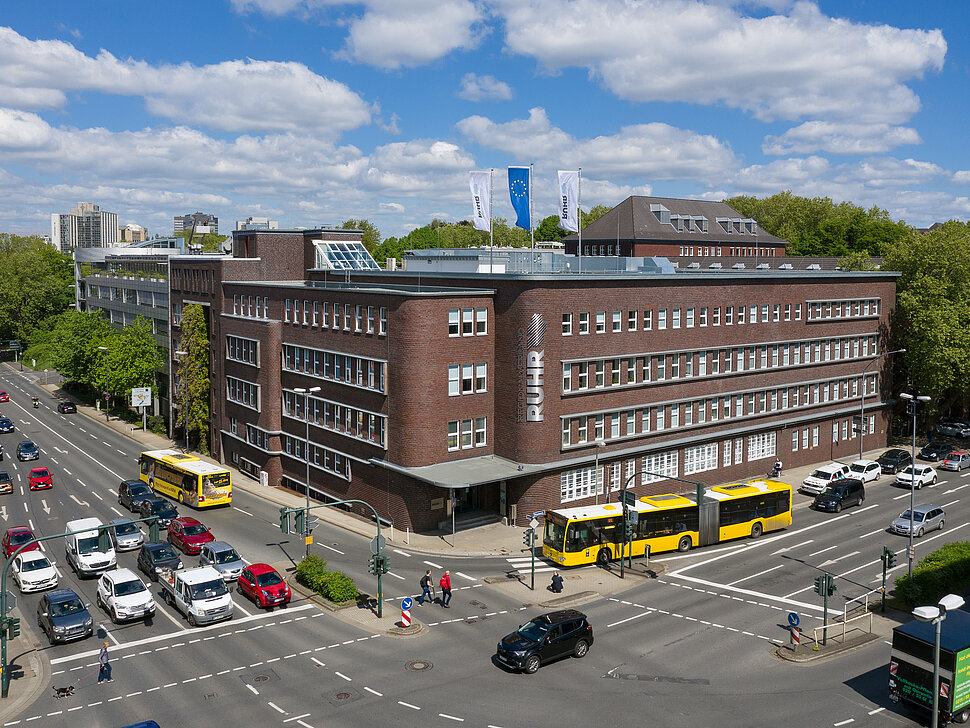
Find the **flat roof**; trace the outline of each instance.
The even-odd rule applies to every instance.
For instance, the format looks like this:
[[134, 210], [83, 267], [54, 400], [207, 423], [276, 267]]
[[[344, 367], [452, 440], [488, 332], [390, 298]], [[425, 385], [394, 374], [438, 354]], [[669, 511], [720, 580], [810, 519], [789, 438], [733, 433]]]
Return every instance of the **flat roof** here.
[[[267, 280], [263, 281], [222, 281], [225, 286], [238, 285], [248, 287], [257, 286], [310, 289], [331, 290], [346, 292], [359, 292], [372, 294], [432, 297], [446, 295], [490, 296], [497, 292], [492, 288], [471, 288], [447, 286], [433, 286], [407, 284], [354, 282], [313, 280]], [[365, 271], [369, 276], [381, 271]], [[339, 276], [343, 279], [343, 271]]]

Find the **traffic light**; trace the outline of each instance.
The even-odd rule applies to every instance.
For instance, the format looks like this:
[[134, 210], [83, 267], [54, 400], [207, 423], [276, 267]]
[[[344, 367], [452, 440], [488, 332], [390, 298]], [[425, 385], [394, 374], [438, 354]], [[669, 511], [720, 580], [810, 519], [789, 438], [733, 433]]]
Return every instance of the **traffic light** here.
[[824, 595], [825, 590], [826, 578], [827, 575], [822, 575], [815, 577], [814, 582], [815, 585], [814, 590], [818, 595]]
[[305, 521], [306, 513], [305, 509], [300, 509], [302, 510], [295, 511], [295, 532], [298, 534], [305, 534], [306, 532], [304, 529], [305, 525]]
[[375, 576], [379, 574], [378, 559], [378, 555], [372, 555], [369, 560], [368, 567], [369, 573]]
[[99, 530], [98, 543], [98, 550], [103, 553], [105, 553], [112, 548], [111, 540], [108, 531], [108, 526]]
[[883, 548], [883, 562], [886, 568], [890, 569], [894, 567], [896, 563], [896, 555], [889, 547], [885, 546]]
[[830, 574], [826, 574], [827, 582], [826, 588], [828, 596], [832, 596], [838, 590], [834, 582], [834, 578]]
[[279, 508], [280, 518], [280, 529], [283, 534], [289, 534], [290, 530], [289, 525], [290, 518], [289, 517], [289, 512], [287, 507], [284, 506]]
[[625, 524], [625, 536], [627, 541], [631, 540], [634, 534], [634, 525], [632, 521], [627, 520]]
[[20, 618], [7, 618], [6, 622], [7, 634], [7, 639], [13, 639], [20, 635]]
[[319, 522], [319, 517], [315, 516], [309, 513], [306, 517], [306, 533], [311, 533], [315, 529]]
[[532, 548], [535, 544], [537, 539], [536, 534], [534, 529], [530, 528], [524, 532], [523, 538], [523, 542], [527, 547]]

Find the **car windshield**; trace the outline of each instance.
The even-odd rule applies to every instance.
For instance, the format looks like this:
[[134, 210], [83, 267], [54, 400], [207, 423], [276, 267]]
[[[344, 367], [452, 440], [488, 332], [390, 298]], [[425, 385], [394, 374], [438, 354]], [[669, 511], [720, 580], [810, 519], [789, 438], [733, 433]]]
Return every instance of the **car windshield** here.
[[281, 577], [277, 572], [273, 571], [257, 575], [256, 582], [257, 586], [262, 587], [274, 586], [284, 583]]
[[78, 539], [78, 552], [81, 554], [91, 554], [99, 551], [98, 537], [91, 537], [87, 538], [82, 538]]
[[912, 475], [913, 469], [914, 468], [910, 465], [903, 469], [900, 474], [905, 475]]
[[854, 464], [849, 467], [854, 472], [864, 472], [867, 466], [862, 464]]
[[206, 533], [207, 530], [202, 524], [186, 525], [183, 531], [185, 535], [193, 536], [194, 535], [200, 535]]
[[32, 472], [32, 476], [36, 478], [46, 478], [50, 476], [49, 470], [45, 469], [38, 469]]
[[129, 493], [131, 497], [152, 497], [153, 493], [150, 487], [143, 485], [131, 487]]
[[235, 549], [228, 549], [215, 554], [214, 562], [218, 564], [226, 564], [239, 561], [241, 560]]
[[11, 534], [8, 541], [12, 544], [20, 545], [29, 541], [34, 537], [30, 532], [16, 532], [18, 533]]
[[73, 598], [60, 602], [55, 602], [50, 605], [50, 615], [53, 617], [64, 617], [83, 612], [85, 608], [79, 598]]
[[[920, 522], [924, 520], [925, 513], [918, 511], [914, 511], [912, 520], [916, 522]], [[910, 512], [911, 511], [907, 510], [899, 516], [900, 519], [905, 520], [910, 520]]]
[[140, 532], [139, 527], [134, 522], [124, 523], [115, 525], [115, 531], [116, 535], [121, 536], [136, 534]]
[[190, 586], [192, 599], [204, 599], [216, 597], [224, 595], [228, 593], [225, 583], [221, 578], [219, 579]]
[[50, 562], [44, 557], [40, 558], [22, 561], [21, 568], [20, 567], [21, 572], [29, 572], [51, 567]]
[[24, 450], [30, 450], [36, 447], [33, 442], [26, 441], [21, 443], [20, 443], [19, 447]]
[[139, 580], [133, 580], [115, 584], [114, 592], [116, 596], [127, 596], [140, 593], [147, 590], [144, 584]]
[[841, 495], [844, 490], [844, 486], [828, 485], [823, 491], [822, 495]]
[[163, 561], [178, 558], [176, 553], [172, 547], [166, 545], [166, 546], [150, 551], [153, 561]]
[[827, 480], [831, 479], [831, 473], [824, 470], [819, 469], [814, 471], [813, 471], [809, 477], [818, 478], [818, 479]]
[[154, 514], [162, 516], [170, 516], [175, 515], [176, 511], [175, 507], [171, 504], [167, 502], [163, 502], [155, 506], [153, 510]]
[[518, 630], [519, 634], [530, 640], [537, 642], [541, 640], [549, 630], [550, 626], [549, 624], [542, 622], [537, 623], [529, 621]]

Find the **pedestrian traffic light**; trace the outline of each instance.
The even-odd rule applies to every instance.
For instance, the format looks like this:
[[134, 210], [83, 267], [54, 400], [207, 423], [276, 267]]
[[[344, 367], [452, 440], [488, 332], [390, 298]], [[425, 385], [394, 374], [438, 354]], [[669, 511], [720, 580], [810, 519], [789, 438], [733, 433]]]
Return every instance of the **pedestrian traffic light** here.
[[818, 595], [824, 595], [826, 579], [826, 575], [822, 575], [815, 577], [814, 582], [815, 585], [814, 590]]
[[884, 565], [887, 569], [894, 568], [896, 561], [896, 554], [889, 547], [885, 546], [883, 548], [883, 561]]
[[283, 534], [289, 534], [290, 531], [289, 526], [289, 521], [290, 521], [288, 508], [284, 506], [279, 508], [280, 516], [280, 529]]
[[305, 521], [306, 513], [305, 509], [300, 509], [302, 510], [295, 511], [295, 532], [298, 534], [305, 534]]
[[631, 540], [634, 534], [634, 525], [632, 521], [627, 520], [625, 524], [625, 537], [627, 541]]
[[523, 538], [523, 542], [527, 547], [531, 548], [535, 546], [536, 540], [536, 535], [534, 529], [530, 528], [524, 532]]
[[827, 583], [826, 586], [828, 596], [832, 596], [838, 590], [834, 582], [834, 578], [830, 574], [826, 574]]
[[7, 618], [6, 624], [7, 630], [7, 639], [13, 639], [20, 635], [20, 618]]
[[389, 566], [389, 560], [387, 556], [383, 554], [379, 554], [371, 557], [374, 566], [374, 570], [371, 573], [378, 575], [387, 573]]
[[369, 560], [368, 569], [370, 574], [375, 575], [375, 576], [379, 574], [378, 559], [378, 555], [372, 555]]
[[306, 533], [311, 533], [315, 529], [319, 522], [319, 517], [315, 516], [309, 513], [306, 517]]

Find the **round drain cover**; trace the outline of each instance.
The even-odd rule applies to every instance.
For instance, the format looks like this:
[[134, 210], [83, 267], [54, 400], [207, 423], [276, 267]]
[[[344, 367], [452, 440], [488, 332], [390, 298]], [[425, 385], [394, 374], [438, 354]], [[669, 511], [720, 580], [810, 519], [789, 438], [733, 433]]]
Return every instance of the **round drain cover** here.
[[353, 696], [350, 692], [342, 691], [333, 695], [336, 700], [348, 700]]
[[411, 662], [406, 663], [406, 669], [413, 671], [421, 671], [428, 670], [434, 667], [431, 662], [422, 660], [409, 661]]
[[253, 677], [252, 681], [257, 683], [262, 682], [264, 682], [270, 679], [267, 675], [260, 674]]

